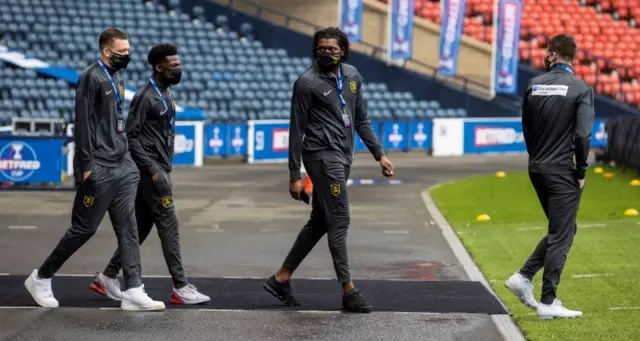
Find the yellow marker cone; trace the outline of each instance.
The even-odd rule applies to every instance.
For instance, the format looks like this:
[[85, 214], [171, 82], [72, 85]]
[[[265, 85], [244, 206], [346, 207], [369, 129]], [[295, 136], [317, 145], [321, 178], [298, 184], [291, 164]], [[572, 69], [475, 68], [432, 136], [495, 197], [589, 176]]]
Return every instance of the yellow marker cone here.
[[503, 171], [500, 171], [496, 172], [496, 177], [501, 178], [502, 178], [506, 177], [506, 173]]
[[633, 186], [640, 186], [640, 180], [638, 179], [634, 179], [630, 181], [630, 185]]
[[476, 221], [480, 222], [484, 221], [487, 221], [491, 219], [489, 215], [485, 214], [481, 214], [476, 217]]
[[627, 216], [637, 216], [639, 213], [636, 209], [630, 208], [626, 210], [625, 209], [624, 215]]
[[607, 172], [603, 174], [604, 178], [609, 179], [613, 178], [615, 175], [615, 173], [611, 172]]
[[604, 172], [603, 168], [601, 167], [595, 167], [594, 169], [594, 173], [596, 174], [600, 174]]

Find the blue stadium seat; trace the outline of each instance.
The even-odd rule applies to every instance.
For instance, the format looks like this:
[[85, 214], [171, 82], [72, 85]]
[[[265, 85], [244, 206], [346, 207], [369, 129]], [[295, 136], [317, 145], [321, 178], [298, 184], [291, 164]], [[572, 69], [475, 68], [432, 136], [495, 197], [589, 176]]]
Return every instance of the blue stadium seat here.
[[[177, 12], [171, 15], [163, 5], [144, 4], [137, 0], [121, 0], [102, 2], [76, 0], [64, 1], [40, 0], [4, 0], [0, 5], [0, 30], [4, 33], [3, 44], [51, 63], [67, 66], [79, 71], [97, 59], [96, 40], [104, 27], [113, 26], [121, 27], [129, 34], [132, 45], [132, 61], [126, 71], [125, 79], [128, 86], [141, 87], [149, 77], [149, 67], [146, 61], [148, 48], [159, 42], [172, 41], [179, 45], [185, 73], [181, 84], [175, 88], [182, 105], [191, 105], [205, 110], [210, 120], [244, 119], [251, 117], [288, 118], [292, 83], [313, 63], [310, 57], [289, 56], [285, 49], [264, 48], [263, 43], [252, 39], [253, 26], [246, 24], [240, 25], [238, 32], [230, 30], [228, 17], [218, 15], [213, 22], [193, 23], [188, 13]], [[0, 64], [0, 100], [2, 104], [0, 122], [9, 114], [72, 118], [75, 92], [63, 81], [45, 81], [33, 71], [29, 72]], [[397, 116], [406, 119], [430, 119], [436, 117], [466, 117], [464, 109], [442, 108], [438, 101], [415, 101], [412, 92], [391, 92], [385, 83], [365, 82], [362, 88], [372, 119], [391, 119]], [[108, 19], [99, 13], [119, 12], [123, 15]], [[202, 16], [201, 11], [197, 7], [192, 11], [194, 18]]]

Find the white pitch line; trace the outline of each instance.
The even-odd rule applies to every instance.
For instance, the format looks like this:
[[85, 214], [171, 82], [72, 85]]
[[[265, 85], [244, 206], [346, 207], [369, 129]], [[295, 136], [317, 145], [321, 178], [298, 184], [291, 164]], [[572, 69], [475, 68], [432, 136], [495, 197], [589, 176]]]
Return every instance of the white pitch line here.
[[582, 228], [599, 227], [606, 227], [607, 225], [608, 224], [600, 223], [595, 223], [593, 224], [578, 224], [578, 228]]
[[640, 310], [640, 307], [610, 307], [607, 309], [612, 310]]
[[0, 276], [8, 276], [11, 274], [7, 273], [0, 273]]
[[30, 306], [0, 306], [0, 309], [38, 309], [42, 307]]
[[532, 231], [536, 230], [540, 230], [544, 228], [545, 227], [539, 226], [533, 226], [535, 227], [530, 227], [516, 228], [516, 231], [521, 232]]
[[262, 279], [266, 279], [262, 277], [255, 277], [237, 276], [222, 276], [222, 278], [227, 279], [251, 279], [255, 280]]
[[37, 229], [37, 226], [27, 226], [15, 225], [11, 225], [7, 227], [12, 230], [33, 230]]
[[224, 232], [224, 229], [196, 229], [196, 232]]
[[603, 277], [607, 277], [614, 276], [614, 274], [610, 273], [597, 273], [595, 274], [579, 274], [573, 275], [570, 277], [575, 278], [584, 278]]
[[122, 310], [121, 308], [117, 307], [100, 307], [100, 310]]
[[383, 230], [382, 233], [389, 234], [408, 234], [411, 233], [407, 230]]

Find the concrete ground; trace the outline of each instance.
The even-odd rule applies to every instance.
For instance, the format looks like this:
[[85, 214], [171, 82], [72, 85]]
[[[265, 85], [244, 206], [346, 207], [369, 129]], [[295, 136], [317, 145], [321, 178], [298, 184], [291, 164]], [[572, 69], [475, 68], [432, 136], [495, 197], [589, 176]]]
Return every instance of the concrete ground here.
[[[35, 308], [0, 307], [0, 340], [219, 340], [475, 340], [503, 340], [489, 316], [481, 314], [424, 314], [375, 312], [364, 316], [334, 312], [222, 311], [208, 305], [208, 309], [168, 310], [162, 313], [124, 313], [120, 310], [65, 308], [50, 310]], [[288, 196], [287, 168], [286, 164], [254, 165], [228, 164], [206, 165], [199, 169], [175, 169], [173, 176], [175, 200], [181, 222], [181, 240], [186, 274], [193, 277], [219, 277], [266, 278], [278, 268], [308, 215], [310, 208]], [[398, 185], [354, 185], [349, 188], [352, 222], [349, 234], [349, 250], [354, 279], [373, 279], [468, 280], [464, 271], [421, 201], [420, 192], [431, 185], [470, 175], [525, 168], [526, 160], [523, 156], [493, 156], [454, 158], [433, 158], [420, 154], [391, 154], [390, 158], [396, 167], [396, 179], [406, 183]], [[4, 191], [0, 195], [0, 273], [26, 275], [45, 259], [69, 225], [73, 192], [22, 192]], [[115, 242], [109, 219], [105, 218], [97, 234], [63, 266], [59, 274], [94, 274], [103, 269], [114, 250]], [[305, 278], [335, 278], [325, 236], [303, 264], [295, 276]], [[166, 276], [167, 272], [157, 235], [153, 232], [141, 249], [144, 276]], [[367, 155], [360, 155], [354, 165], [351, 178], [381, 178], [379, 166]]]

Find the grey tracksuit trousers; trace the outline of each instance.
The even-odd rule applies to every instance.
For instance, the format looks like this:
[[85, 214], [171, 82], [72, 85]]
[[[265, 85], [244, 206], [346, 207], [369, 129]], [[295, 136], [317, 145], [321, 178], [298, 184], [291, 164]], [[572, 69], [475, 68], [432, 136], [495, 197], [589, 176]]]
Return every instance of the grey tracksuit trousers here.
[[[126, 289], [138, 287], [142, 284], [139, 245], [136, 221], [134, 213], [136, 192], [140, 177], [138, 169], [128, 152], [119, 167], [105, 167], [96, 163], [89, 177], [80, 183], [77, 189], [73, 205], [72, 213], [71, 226], [39, 269], [38, 274], [39, 278], [51, 278], [74, 253], [79, 249], [94, 235], [107, 210], [115, 232], [121, 254]], [[76, 176], [81, 179], [82, 173]]]
[[[172, 277], [175, 288], [179, 289], [188, 285], [182, 264], [179, 235], [179, 223], [172, 197], [172, 183], [169, 174], [161, 171], [158, 180], [154, 183], [150, 175], [142, 174], [136, 198], [136, 217], [140, 244], [142, 244], [149, 234], [155, 223], [160, 239], [163, 253], [169, 271]], [[121, 250], [117, 249], [103, 273], [106, 277], [115, 278], [122, 267], [121, 256]]]
[[519, 272], [525, 277], [531, 280], [540, 269], [544, 268], [541, 303], [551, 304], [556, 297], [557, 289], [565, 262], [573, 242], [574, 236], [577, 231], [577, 214], [580, 202], [582, 191], [578, 186], [574, 174], [547, 174], [530, 172], [529, 175], [538, 197], [549, 222], [548, 233], [539, 243]]
[[313, 183], [312, 210], [310, 218], [299, 234], [292, 248], [283, 263], [283, 267], [293, 273], [322, 237], [327, 234], [329, 248], [333, 261], [336, 274], [340, 283], [346, 283], [351, 281], [347, 250], [347, 233], [350, 221], [348, 196], [346, 186], [346, 182], [349, 176], [350, 167], [344, 163], [323, 160], [304, 162], [305, 168]]

